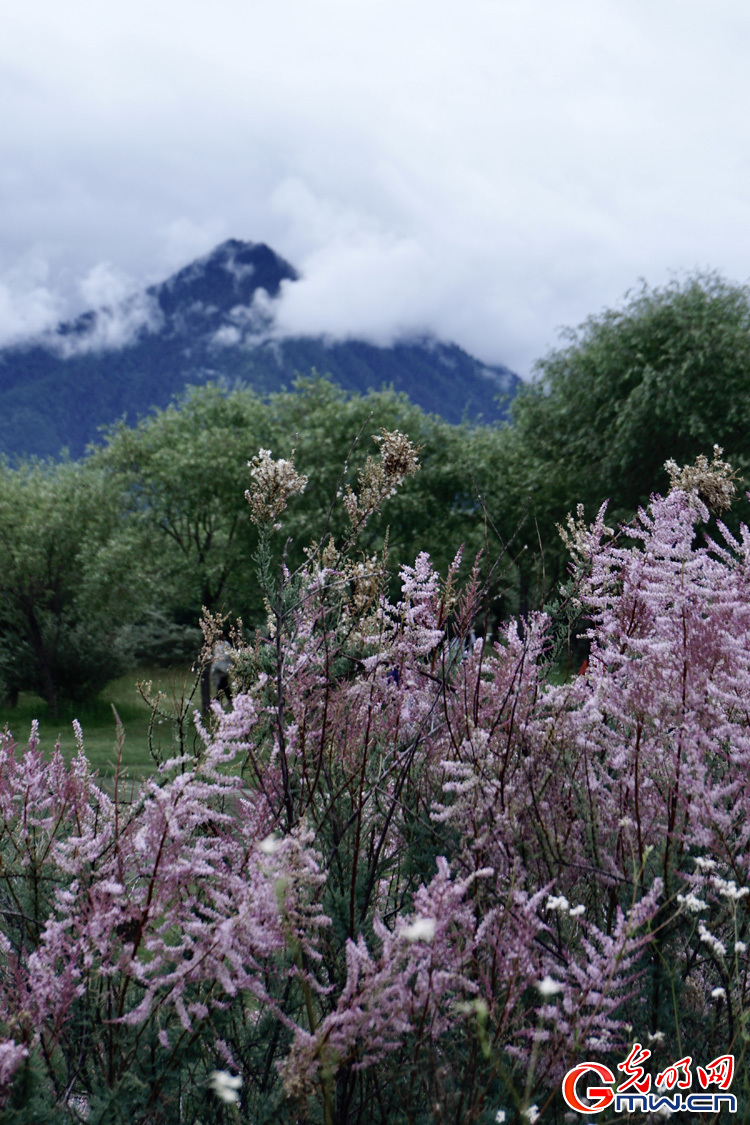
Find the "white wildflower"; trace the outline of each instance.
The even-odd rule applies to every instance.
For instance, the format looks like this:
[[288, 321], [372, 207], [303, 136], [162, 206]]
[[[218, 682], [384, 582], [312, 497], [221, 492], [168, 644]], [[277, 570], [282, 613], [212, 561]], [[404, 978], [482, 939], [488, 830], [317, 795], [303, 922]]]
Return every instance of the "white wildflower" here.
[[529, 1123], [529, 1125], [533, 1125], [540, 1118], [540, 1113], [537, 1104], [532, 1104], [526, 1109], [522, 1111], [522, 1115]]
[[703, 943], [709, 945], [718, 956], [724, 956], [726, 952], [726, 948], [722, 942], [712, 934], [708, 930], [702, 922], [698, 926], [698, 931], [700, 939]]
[[436, 927], [436, 923], [434, 919], [428, 918], [418, 918], [410, 925], [408, 925], [401, 929], [400, 936], [410, 943], [421, 941], [429, 943], [433, 941]]
[[735, 944], [735, 952], [740, 954], [746, 952], [747, 948], [747, 944], [742, 941], [736, 941]]
[[563, 986], [557, 981], [547, 974], [541, 981], [537, 982], [536, 987], [542, 996], [546, 998], [554, 996], [563, 990]]
[[506, 1112], [500, 1108], [495, 1115], [495, 1122], [499, 1125], [503, 1125], [506, 1119]]
[[712, 990], [711, 995], [712, 998], [717, 1000], [722, 999], [726, 999], [726, 990], [722, 987], [717, 987]]
[[713, 859], [702, 857], [695, 857], [695, 864], [698, 869], [703, 870], [712, 870], [716, 868], [717, 864]]
[[654, 1033], [648, 1033], [648, 1042], [663, 1042], [665, 1037], [664, 1031], [657, 1031]]
[[677, 901], [683, 905], [690, 913], [697, 913], [704, 909], [707, 909], [707, 903], [701, 899], [692, 892], [687, 893], [689, 894], [684, 895], [680, 893], [677, 894]]
[[565, 896], [561, 895], [559, 896], [550, 896], [547, 900], [545, 907], [546, 911], [558, 911], [566, 914], [570, 908], [569, 902]]
[[261, 852], [267, 856], [274, 856], [281, 846], [281, 842], [277, 836], [272, 833], [265, 837], [258, 845]]
[[240, 1100], [238, 1091], [242, 1085], [243, 1081], [242, 1076], [233, 1076], [229, 1072], [222, 1070], [215, 1070], [210, 1073], [211, 1087], [222, 1102], [229, 1103], [236, 1103]]
[[712, 876], [712, 882], [721, 896], [737, 901], [750, 894], [750, 888], [746, 887], [738, 888], [735, 882], [731, 880], [725, 880], [717, 876]]
[[573, 908], [569, 910], [570, 917], [579, 917], [583, 915], [586, 909], [585, 905], [580, 904]]

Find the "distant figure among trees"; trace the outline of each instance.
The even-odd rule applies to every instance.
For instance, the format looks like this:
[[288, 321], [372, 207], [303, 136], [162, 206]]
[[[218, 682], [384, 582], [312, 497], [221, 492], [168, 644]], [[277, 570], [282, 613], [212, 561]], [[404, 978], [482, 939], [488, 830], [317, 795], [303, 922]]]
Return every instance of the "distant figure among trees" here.
[[210, 668], [210, 677], [211, 699], [217, 699], [223, 694], [227, 701], [231, 703], [232, 697], [230, 675], [232, 664], [232, 656], [233, 652], [232, 645], [226, 641], [218, 641], [214, 647], [213, 658]]
[[232, 696], [230, 678], [233, 656], [233, 647], [227, 640], [220, 640], [215, 642], [209, 661], [202, 655], [202, 658], [201, 686], [201, 709], [204, 714], [208, 711], [213, 700], [217, 700], [222, 696], [231, 704]]

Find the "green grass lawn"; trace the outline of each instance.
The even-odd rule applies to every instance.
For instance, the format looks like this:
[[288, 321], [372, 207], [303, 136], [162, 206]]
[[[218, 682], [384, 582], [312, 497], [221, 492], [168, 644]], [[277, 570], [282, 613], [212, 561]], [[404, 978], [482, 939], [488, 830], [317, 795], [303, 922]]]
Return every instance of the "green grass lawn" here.
[[[138, 681], [152, 681], [155, 694], [158, 688], [167, 696], [160, 706], [172, 714], [188, 696], [194, 682], [194, 674], [188, 669], [139, 668], [110, 682], [95, 698], [78, 707], [67, 707], [57, 720], [52, 720], [45, 702], [38, 696], [23, 692], [16, 708], [0, 707], [0, 729], [8, 728], [18, 743], [26, 744], [33, 719], [38, 719], [42, 750], [51, 754], [58, 737], [66, 760], [76, 755], [77, 749], [71, 721], [78, 719], [81, 723], [87, 757], [102, 778], [112, 777], [115, 771], [118, 751], [116, 722], [112, 707], [116, 709], [123, 727], [122, 765], [126, 777], [136, 779], [148, 775], [157, 767], [149, 751], [149, 729], [151, 725], [151, 709], [140, 696], [135, 686]], [[173, 725], [169, 720], [156, 718], [153, 725], [153, 743], [165, 758], [173, 755]], [[189, 709], [200, 706], [200, 698], [197, 692]], [[193, 735], [193, 722], [188, 718], [187, 727]]]

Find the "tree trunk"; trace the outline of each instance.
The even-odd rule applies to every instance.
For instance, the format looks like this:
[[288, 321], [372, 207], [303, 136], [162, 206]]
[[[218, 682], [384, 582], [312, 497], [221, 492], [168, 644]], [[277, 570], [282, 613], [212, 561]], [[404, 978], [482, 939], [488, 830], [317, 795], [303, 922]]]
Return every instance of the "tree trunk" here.
[[31, 644], [41, 675], [43, 696], [48, 704], [51, 718], [56, 720], [58, 716], [58, 698], [40, 625], [34, 612], [33, 607], [29, 607], [27, 611]]

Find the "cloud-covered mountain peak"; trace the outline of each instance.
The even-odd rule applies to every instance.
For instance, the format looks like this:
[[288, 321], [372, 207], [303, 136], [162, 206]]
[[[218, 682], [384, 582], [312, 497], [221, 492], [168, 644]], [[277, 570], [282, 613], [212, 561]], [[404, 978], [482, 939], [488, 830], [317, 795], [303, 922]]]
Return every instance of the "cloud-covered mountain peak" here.
[[362, 338], [335, 339], [318, 334], [286, 335], [275, 321], [283, 284], [298, 280], [297, 270], [265, 244], [228, 240], [161, 283], [139, 292], [122, 292], [102, 270], [91, 279], [92, 310], [31, 342], [0, 350], [0, 452], [54, 455], [65, 445], [76, 456], [97, 436], [98, 428], [125, 416], [131, 423], [154, 407], [163, 407], [187, 385], [219, 380], [228, 385], [245, 384], [264, 394], [292, 386], [298, 374], [326, 373], [346, 391], [358, 393], [388, 385], [407, 394], [415, 403], [456, 423], [463, 418], [489, 421], [504, 417], [506, 408], [497, 395], [512, 396], [520, 380], [505, 367], [485, 365], [454, 344], [427, 336], [404, 337], [387, 346]]
[[150, 291], [157, 299], [165, 317], [170, 318], [187, 310], [201, 308], [225, 315], [238, 306], [250, 306], [259, 290], [263, 290], [272, 298], [278, 297], [282, 281], [295, 281], [300, 277], [294, 268], [265, 244], [230, 239], [222, 243], [207, 255], [196, 260]]

